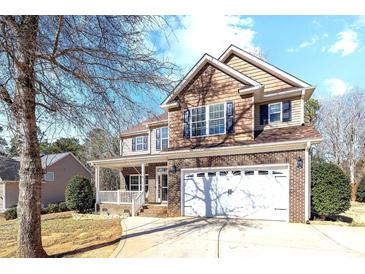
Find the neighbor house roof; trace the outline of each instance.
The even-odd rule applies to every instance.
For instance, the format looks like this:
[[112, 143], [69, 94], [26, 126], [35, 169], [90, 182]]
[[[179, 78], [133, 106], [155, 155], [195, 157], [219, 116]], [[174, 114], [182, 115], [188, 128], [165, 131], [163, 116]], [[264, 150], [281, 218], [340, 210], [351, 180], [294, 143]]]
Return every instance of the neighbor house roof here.
[[19, 179], [19, 169], [20, 165], [19, 161], [3, 156], [0, 156], [0, 181], [18, 181]]
[[[19, 179], [19, 170], [20, 166], [19, 157], [11, 158], [0, 156], [0, 179], [3, 181], [18, 181]], [[90, 174], [90, 171], [70, 152], [65, 152], [63, 153], [51, 154], [41, 155], [41, 160], [42, 168], [45, 169], [47, 168], [69, 155], [73, 156]]]
[[169, 113], [165, 112], [161, 114], [148, 119], [141, 122], [121, 132], [121, 135], [126, 135], [130, 133], [139, 132], [143, 132], [148, 130], [148, 125], [161, 122], [164, 122], [168, 120], [168, 114]]

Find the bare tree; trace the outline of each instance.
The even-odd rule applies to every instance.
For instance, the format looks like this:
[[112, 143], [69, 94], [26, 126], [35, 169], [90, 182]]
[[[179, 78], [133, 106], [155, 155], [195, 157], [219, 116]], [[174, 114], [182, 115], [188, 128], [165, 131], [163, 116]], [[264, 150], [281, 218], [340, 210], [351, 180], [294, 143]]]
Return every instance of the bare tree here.
[[61, 130], [71, 133], [96, 127], [112, 128], [117, 131], [151, 110], [147, 106], [137, 103], [153, 101], [155, 93], [170, 90], [173, 83], [171, 77], [175, 71], [175, 66], [167, 60], [158, 58], [149, 39], [150, 32], [163, 25], [162, 19], [157, 17], [123, 16], [0, 16], [0, 101], [8, 119], [8, 126], [14, 130], [20, 159], [20, 172], [18, 213], [19, 225], [17, 253], [19, 257], [46, 257], [41, 241], [40, 206], [42, 169], [41, 165], [37, 132], [37, 126], [41, 126], [44, 131], [52, 129], [57, 134]]
[[344, 171], [349, 175], [352, 183], [356, 183], [355, 178], [357, 178], [356, 174], [358, 161], [362, 159], [364, 146], [365, 134], [365, 91], [359, 88], [355, 88], [354, 90], [346, 94], [321, 103], [321, 108], [319, 114], [319, 130], [323, 135], [324, 139], [321, 145], [318, 147], [321, 154], [330, 160], [341, 166]]

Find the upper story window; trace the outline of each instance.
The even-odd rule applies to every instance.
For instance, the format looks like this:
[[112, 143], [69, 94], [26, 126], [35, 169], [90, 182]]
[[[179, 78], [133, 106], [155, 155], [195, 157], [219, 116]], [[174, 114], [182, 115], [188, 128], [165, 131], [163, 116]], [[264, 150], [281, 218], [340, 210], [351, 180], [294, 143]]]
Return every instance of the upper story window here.
[[148, 136], [138, 136], [140, 137], [136, 137], [132, 138], [132, 151], [147, 151], [148, 149]]
[[279, 103], [269, 104], [269, 108], [268, 106], [269, 112], [269, 123], [275, 122], [279, 122], [283, 119], [281, 118], [282, 112], [282, 104], [280, 101]]
[[210, 135], [215, 134], [221, 134], [225, 132], [225, 105], [223, 102], [222, 104], [210, 105], [209, 108], [209, 133]]
[[260, 105], [260, 125], [263, 125], [271, 123], [280, 122], [286, 122], [291, 121], [291, 101], [286, 101], [282, 102], [278, 102], [269, 104], [266, 104]]
[[48, 173], [44, 174], [44, 181], [47, 182], [53, 182], [54, 180], [54, 172], [46, 172]]
[[191, 136], [202, 136], [206, 135], [206, 107], [204, 106], [202, 107], [193, 108], [191, 111]]
[[156, 150], [161, 150], [161, 147], [163, 150], [168, 148], [168, 127], [162, 127], [164, 128], [160, 128], [156, 129]]
[[184, 112], [184, 130], [183, 134], [186, 139], [193, 137], [205, 136], [229, 133], [234, 133], [234, 106], [233, 102], [222, 102], [224, 103], [213, 104], [205, 106], [201, 106], [193, 108]]

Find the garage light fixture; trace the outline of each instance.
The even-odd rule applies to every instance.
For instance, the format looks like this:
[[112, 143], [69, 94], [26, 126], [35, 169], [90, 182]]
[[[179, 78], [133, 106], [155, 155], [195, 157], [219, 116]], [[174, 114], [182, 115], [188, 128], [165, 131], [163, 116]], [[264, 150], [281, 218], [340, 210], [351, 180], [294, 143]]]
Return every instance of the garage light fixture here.
[[172, 173], [176, 173], [177, 168], [176, 167], [174, 164], [172, 167], [171, 165], [170, 172]]
[[303, 161], [301, 157], [300, 156], [297, 160], [297, 168], [302, 168], [303, 166]]

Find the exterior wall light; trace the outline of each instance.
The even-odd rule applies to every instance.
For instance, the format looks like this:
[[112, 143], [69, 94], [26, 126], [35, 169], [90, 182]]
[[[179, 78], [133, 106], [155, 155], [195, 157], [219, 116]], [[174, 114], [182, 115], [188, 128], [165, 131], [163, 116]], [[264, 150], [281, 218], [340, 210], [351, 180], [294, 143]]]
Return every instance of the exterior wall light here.
[[171, 167], [169, 171], [172, 173], [176, 173], [177, 169], [175, 165], [171, 166]]
[[297, 160], [297, 168], [303, 168], [303, 161], [301, 157], [300, 156]]

